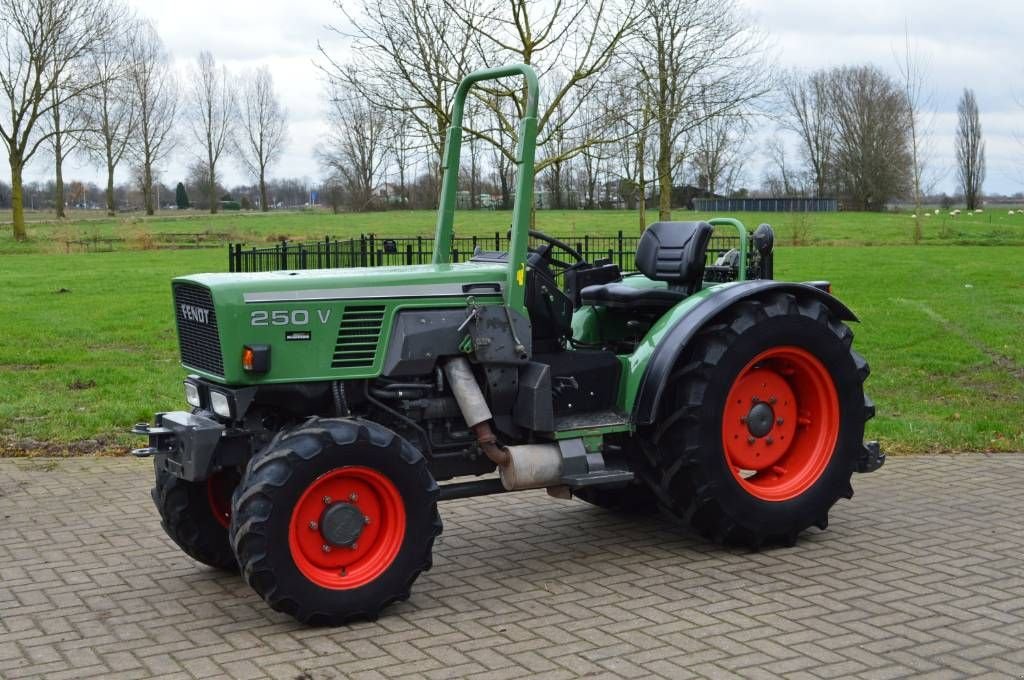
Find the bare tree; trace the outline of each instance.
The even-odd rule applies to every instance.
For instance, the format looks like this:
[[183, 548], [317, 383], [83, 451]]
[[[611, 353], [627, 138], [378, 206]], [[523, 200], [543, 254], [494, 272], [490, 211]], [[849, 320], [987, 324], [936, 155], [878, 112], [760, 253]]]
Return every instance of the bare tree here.
[[[590, 135], [581, 135], [580, 109], [598, 90], [606, 73], [635, 24], [634, 0], [559, 0], [552, 5], [544, 0], [494, 0], [474, 6], [452, 0], [446, 0], [449, 11], [458, 16], [471, 34], [482, 63], [491, 66], [512, 62], [529, 64], [538, 70], [548, 87], [542, 94], [541, 108], [538, 114], [538, 147], [542, 152], [534, 167], [537, 175], [580, 154], [583, 150], [609, 141], [603, 128], [589, 127]], [[496, 129], [470, 131], [499, 148], [512, 160], [518, 143], [518, 118], [525, 113], [527, 96], [525, 85], [516, 84], [508, 87], [490, 83], [476, 91], [493, 114]], [[501, 138], [511, 139], [512, 145], [501, 145]], [[503, 99], [511, 99], [515, 106], [503, 105]]]
[[266, 179], [267, 168], [281, 157], [287, 137], [287, 113], [274, 90], [272, 75], [266, 66], [247, 76], [242, 92], [241, 104], [238, 108], [238, 120], [239, 136], [236, 146], [237, 155], [249, 173], [258, 181], [261, 211], [269, 210]]
[[911, 156], [911, 187], [914, 204], [914, 227], [913, 238], [915, 243], [921, 242], [922, 234], [922, 200], [924, 195], [930, 192], [936, 180], [930, 172], [931, 148], [930, 141], [933, 117], [931, 110], [931, 96], [927, 89], [926, 65], [912, 44], [909, 28], [906, 24], [903, 54], [897, 54], [897, 64], [900, 82], [902, 86], [908, 109], [908, 127], [910, 139], [909, 147]]
[[638, 29], [637, 72], [638, 83], [646, 86], [646, 92], [656, 123], [657, 152], [656, 169], [659, 192], [659, 217], [663, 220], [671, 220], [673, 173], [686, 155], [680, 153], [679, 145], [702, 118], [730, 113], [747, 105], [771, 88], [771, 73], [765, 56], [756, 47], [762, 41], [735, 0], [642, 0], [642, 21]]
[[779, 116], [780, 125], [796, 134], [800, 141], [801, 151], [813, 183], [816, 197], [825, 197], [830, 189], [830, 173], [836, 133], [831, 109], [830, 78], [828, 71], [822, 70], [805, 75], [795, 72], [788, 74], [782, 81], [782, 105], [783, 115]]
[[891, 78], [874, 66], [848, 66], [834, 69], [830, 76], [831, 111], [836, 134], [834, 160], [836, 184], [850, 208], [864, 210], [881, 210], [891, 198], [905, 194], [910, 183], [911, 157], [909, 146], [908, 104], [902, 89]]
[[361, 211], [372, 208], [376, 192], [382, 181], [387, 162], [386, 145], [386, 113], [372, 107], [371, 103], [358, 95], [335, 88], [330, 96], [328, 118], [329, 130], [325, 146], [318, 153], [322, 162], [332, 174], [338, 177], [350, 198], [352, 210]]
[[146, 213], [152, 215], [155, 209], [153, 187], [158, 166], [174, 148], [173, 125], [177, 111], [178, 89], [166, 50], [154, 26], [147, 21], [142, 23], [129, 40], [130, 69], [129, 78], [133, 103], [137, 117], [136, 132], [132, 147], [132, 152], [136, 165], [133, 173], [142, 192]]
[[82, 136], [86, 131], [87, 120], [85, 96], [74, 99], [66, 99], [59, 88], [55, 88], [51, 93], [51, 101], [50, 114], [44, 126], [48, 143], [48, 150], [53, 159], [55, 176], [53, 194], [56, 218], [66, 218], [66, 204], [63, 171], [64, 162], [80, 145]]
[[735, 112], [706, 117], [701, 115], [702, 121], [692, 129], [691, 137], [693, 149], [691, 160], [692, 168], [697, 178], [697, 186], [712, 194], [716, 193], [724, 187], [729, 188], [742, 169], [746, 139], [749, 131], [749, 121], [742, 112]]
[[966, 202], [967, 209], [972, 210], [979, 206], [986, 172], [985, 147], [977, 102], [973, 90], [965, 88], [958, 104], [958, 125], [955, 144], [958, 180]]
[[416, 148], [414, 137], [414, 132], [410, 129], [411, 123], [411, 117], [408, 113], [389, 111], [387, 117], [387, 151], [394, 164], [394, 169], [398, 176], [399, 202], [401, 206], [408, 207], [410, 202], [408, 183], [413, 164], [413, 158]]
[[108, 25], [105, 19], [107, 5], [101, 0], [0, 0], [0, 84], [3, 112], [0, 134], [8, 153], [11, 175], [11, 195], [13, 236], [17, 240], [26, 240], [23, 198], [23, 173], [25, 166], [43, 144], [52, 138], [54, 129], [44, 129], [44, 125], [51, 120], [55, 109], [61, 109], [69, 102], [77, 100], [96, 86], [96, 79], [87, 66], [88, 55], [104, 41]]
[[205, 162], [208, 169], [209, 183], [206, 188], [212, 213], [218, 212], [219, 202], [216, 194], [217, 168], [221, 156], [228, 147], [236, 120], [237, 102], [230, 77], [225, 66], [218, 69], [214, 58], [209, 51], [201, 51], [191, 74], [192, 86], [190, 94], [190, 127], [195, 140], [202, 146]]
[[[376, 110], [407, 115], [411, 126], [431, 151], [430, 164], [435, 175], [439, 175], [445, 135], [450, 121], [450, 111], [456, 83], [475, 67], [472, 39], [474, 33], [440, 0], [361, 0], [354, 11], [350, 0], [335, 0], [335, 5], [346, 18], [348, 29], [329, 28], [350, 43], [350, 58], [344, 62], [335, 61], [322, 44], [317, 47], [326, 61], [320, 66], [331, 81], [360, 97]], [[465, 0], [467, 11], [473, 11], [475, 0]]]
[[134, 18], [124, 16], [120, 29], [100, 48], [91, 55], [91, 67], [98, 76], [98, 85], [89, 98], [86, 113], [88, 117], [87, 132], [81, 137], [85, 153], [94, 161], [103, 165], [106, 172], [105, 202], [108, 216], [113, 216], [116, 212], [114, 178], [116, 169], [126, 155], [136, 131], [137, 115], [129, 76], [130, 36], [136, 32], [140, 25]]
[[806, 176], [795, 170], [791, 163], [784, 139], [775, 134], [766, 142], [764, 150], [765, 157], [769, 167], [763, 182], [763, 188], [771, 197], [788, 197], [806, 194], [805, 185]]

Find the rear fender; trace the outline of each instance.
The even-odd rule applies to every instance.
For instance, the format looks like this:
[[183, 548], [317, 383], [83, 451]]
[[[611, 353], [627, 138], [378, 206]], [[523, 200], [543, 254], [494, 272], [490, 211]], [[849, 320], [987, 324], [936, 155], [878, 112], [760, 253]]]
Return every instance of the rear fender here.
[[856, 317], [848, 307], [829, 293], [807, 284], [782, 282], [759, 279], [710, 287], [682, 301], [658, 321], [626, 362], [627, 379], [623, 381], [625, 390], [623, 402], [626, 411], [632, 411], [634, 424], [649, 425], [655, 420], [662, 395], [670, 374], [688, 344], [700, 329], [726, 308], [745, 299], [768, 292], [786, 292], [818, 299], [843, 321], [858, 321]]

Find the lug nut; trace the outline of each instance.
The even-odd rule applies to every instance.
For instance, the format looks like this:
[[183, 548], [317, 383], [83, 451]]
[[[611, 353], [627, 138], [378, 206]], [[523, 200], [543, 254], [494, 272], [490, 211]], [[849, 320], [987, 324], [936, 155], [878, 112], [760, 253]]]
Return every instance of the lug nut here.
[[326, 505], [330, 505], [332, 502], [332, 498], [329, 496], [325, 496], [322, 498], [322, 502]]
[[776, 424], [779, 425], [783, 425], [784, 423], [784, 419], [780, 417], [778, 419], [777, 417]]
[[740, 419], [740, 423], [742, 424], [746, 424], [748, 419], [747, 418], [746, 416], [741, 416]]
[[365, 525], [369, 525], [371, 522], [371, 518], [368, 516], [364, 515], [364, 523]]
[[752, 436], [748, 436], [747, 441], [747, 442], [749, 445], [753, 445], [755, 442], [755, 438]]
[[760, 401], [759, 397], [755, 396], [754, 395], [751, 399], [751, 403], [756, 404], [760, 402]]
[[769, 404], [773, 405], [778, 402], [777, 401], [776, 397], [773, 396], [769, 398]]
[[358, 500], [358, 496], [355, 492], [351, 492], [349, 496], [349, 500], [354, 503]]
[[310, 530], [316, 530], [318, 529], [318, 525], [316, 521], [310, 521], [308, 525]]
[[770, 445], [774, 443], [774, 439], [770, 436], [766, 438], [766, 444]]
[[322, 550], [324, 553], [328, 553], [331, 551], [331, 547], [327, 544], [323, 544], [322, 546]]
[[357, 542], [353, 542], [351, 545], [351, 549], [353, 550], [357, 550], [358, 548], [358, 544]]

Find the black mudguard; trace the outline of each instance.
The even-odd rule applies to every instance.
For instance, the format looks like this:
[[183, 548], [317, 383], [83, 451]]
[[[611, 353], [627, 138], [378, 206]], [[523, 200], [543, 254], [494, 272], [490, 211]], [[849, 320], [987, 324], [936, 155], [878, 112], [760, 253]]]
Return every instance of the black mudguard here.
[[787, 292], [817, 298], [843, 321], [858, 321], [857, 317], [846, 305], [827, 292], [808, 284], [758, 279], [742, 282], [704, 299], [674, 325], [654, 351], [649, 361], [640, 386], [633, 410], [634, 422], [639, 425], [650, 425], [655, 421], [663, 392], [669, 376], [685, 348], [701, 328], [726, 308], [745, 299], [767, 292]]

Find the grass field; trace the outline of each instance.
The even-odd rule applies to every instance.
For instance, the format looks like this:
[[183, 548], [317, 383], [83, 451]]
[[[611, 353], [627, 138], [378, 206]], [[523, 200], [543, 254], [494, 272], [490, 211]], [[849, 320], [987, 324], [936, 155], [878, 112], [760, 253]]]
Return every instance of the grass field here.
[[[908, 215], [743, 215], [746, 222], [772, 221], [782, 244], [776, 255], [776, 277], [796, 280], [828, 277], [838, 295], [861, 316], [854, 346], [870, 360], [874, 372], [867, 386], [878, 407], [878, 417], [869, 424], [869, 436], [880, 438], [890, 451], [1024, 450], [1024, 343], [1024, 248], [953, 245], [959, 241], [1000, 244], [1024, 243], [1024, 215], [1009, 217], [1005, 210], [964, 218], [932, 218], [924, 233], [929, 247], [907, 247], [913, 223]], [[135, 421], [148, 420], [155, 410], [181, 409], [183, 403], [168, 281], [174, 274], [225, 270], [225, 249], [52, 254], [60, 230], [113, 234], [136, 225], [101, 219], [88, 222], [32, 224], [29, 244], [13, 244], [8, 226], [0, 240], [0, 453], [56, 453], [124, 450], [133, 440], [123, 432]], [[394, 212], [367, 216], [303, 213], [140, 220], [147, 230], [230, 231], [242, 238], [258, 240], [280, 235], [299, 238], [367, 232], [390, 235], [431, 233], [433, 214]], [[615, 212], [539, 212], [538, 227], [560, 234], [635, 231], [635, 214]], [[507, 225], [508, 213], [461, 214], [460, 233], [490, 233]], [[794, 225], [807, 230], [803, 243], [829, 244], [790, 248], [786, 230]], [[942, 237], [942, 228], [971, 236]]]
[[[128, 239], [127, 247], [148, 242], [147, 237], [164, 232], [214, 232], [230, 234], [230, 239], [255, 244], [288, 238], [292, 240], [348, 236], [369, 233], [399, 236], [432, 234], [435, 218], [433, 211], [399, 211], [335, 215], [326, 211], [314, 210], [302, 212], [238, 213], [167, 212], [158, 216], [130, 215], [108, 219], [97, 211], [76, 211], [69, 220], [56, 221], [48, 214], [29, 214], [29, 242], [14, 243], [9, 225], [0, 224], [0, 253], [64, 252], [63, 241], [95, 237], [119, 237]], [[764, 221], [774, 225], [781, 245], [896, 245], [913, 243], [914, 219], [907, 213], [741, 213], [733, 215], [752, 227]], [[1024, 245], [1024, 211], [1010, 215], [1007, 207], [972, 215], [964, 214], [951, 218], [947, 212], [920, 218], [924, 244], [931, 245]], [[537, 211], [537, 228], [561, 235], [640, 233], [635, 211], [550, 211]], [[507, 231], [512, 213], [505, 211], [457, 211], [456, 216], [457, 235], [488, 234]], [[714, 215], [684, 212], [675, 219], [702, 219]], [[657, 220], [657, 211], [648, 211], [648, 222]]]

